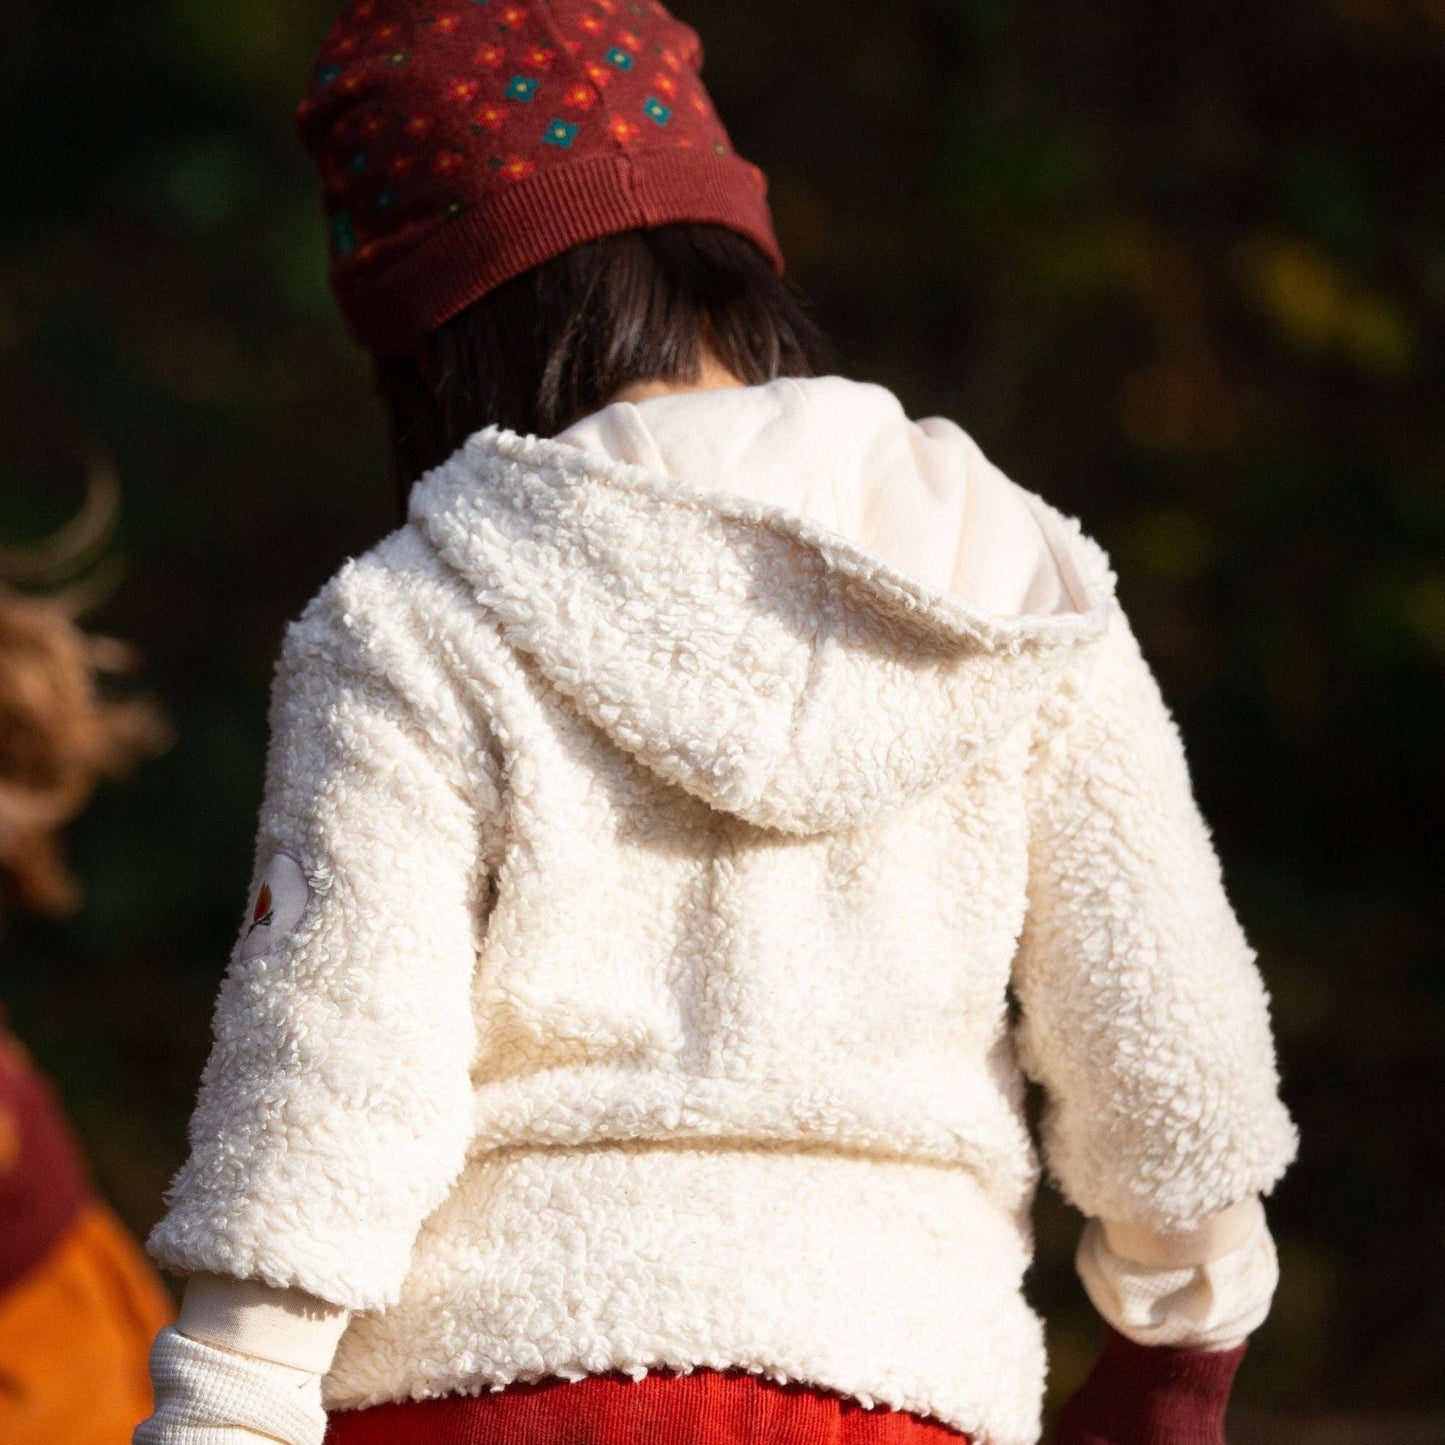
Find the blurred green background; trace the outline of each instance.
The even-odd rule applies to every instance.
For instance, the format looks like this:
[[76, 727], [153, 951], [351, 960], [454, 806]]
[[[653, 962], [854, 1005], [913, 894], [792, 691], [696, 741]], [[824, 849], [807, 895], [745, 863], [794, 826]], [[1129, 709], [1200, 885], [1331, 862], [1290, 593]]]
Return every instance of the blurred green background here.
[[[1289, 1420], [1358, 1416], [1370, 1440], [1445, 1440], [1445, 1065], [1445, 935], [1439, 878], [1445, 767], [1445, 473], [1445, 172], [1440, 151], [1445, 2], [1357, 0], [1298, 4], [860, 0], [676, 0], [706, 41], [706, 78], [739, 150], [764, 167], [790, 272], [839, 346], [841, 372], [892, 386], [913, 415], [951, 415], [1016, 479], [1081, 519], [1113, 555], [1124, 600], [1181, 726], [1233, 897], [1272, 991], [1287, 1099], [1302, 1128], [1303, 1156], [1271, 1203], [1284, 1279], [1239, 1381], [1237, 1439], [1365, 1440], [1351, 1425], [1289, 1435]], [[282, 627], [341, 561], [394, 525], [379, 408], [328, 299], [319, 201], [289, 117], [334, 7], [316, 0], [55, 0], [10, 7], [0, 59], [0, 540], [39, 538], [74, 511], [79, 493], [39, 483], [34, 453], [99, 441], [116, 457], [124, 493], [118, 585], [87, 625], [139, 643], [179, 742], [128, 784], [108, 786], [70, 834], [85, 906], [65, 922], [12, 919], [0, 946], [0, 999], [74, 1112], [104, 1191], [138, 1232], [158, 1217], [208, 1043], [211, 1002], [243, 908], [263, 759], [267, 686]], [[1032, 1294], [1049, 1317], [1055, 1399], [1087, 1368], [1098, 1333], [1069, 1266], [1077, 1219], [1046, 1197]]]

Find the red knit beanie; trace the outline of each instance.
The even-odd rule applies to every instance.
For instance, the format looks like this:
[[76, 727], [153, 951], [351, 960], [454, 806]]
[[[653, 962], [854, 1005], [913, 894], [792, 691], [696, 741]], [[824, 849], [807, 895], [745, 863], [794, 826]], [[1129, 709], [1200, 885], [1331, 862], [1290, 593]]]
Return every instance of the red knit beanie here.
[[325, 40], [297, 113], [297, 128], [320, 173], [330, 229], [332, 288], [349, 332], [373, 354], [407, 353], [442, 322], [513, 276], [584, 241], [628, 229], [674, 222], [713, 222], [736, 230], [757, 244], [779, 275], [784, 267], [770, 221], [764, 174], [735, 153], [698, 76], [703, 56], [698, 35], [655, 0], [351, 0]]

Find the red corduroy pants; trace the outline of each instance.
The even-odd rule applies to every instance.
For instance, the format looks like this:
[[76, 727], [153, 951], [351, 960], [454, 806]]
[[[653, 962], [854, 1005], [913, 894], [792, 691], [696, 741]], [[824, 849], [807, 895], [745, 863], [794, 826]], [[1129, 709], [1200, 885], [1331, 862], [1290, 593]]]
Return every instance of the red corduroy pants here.
[[325, 1445], [758, 1445], [967, 1445], [968, 1438], [939, 1421], [879, 1405], [871, 1410], [856, 1400], [796, 1382], [784, 1384], [744, 1371], [698, 1368], [688, 1374], [653, 1372], [636, 1381], [619, 1373], [597, 1374], [575, 1382], [558, 1379], [512, 1385], [501, 1391], [375, 1406], [332, 1414]]

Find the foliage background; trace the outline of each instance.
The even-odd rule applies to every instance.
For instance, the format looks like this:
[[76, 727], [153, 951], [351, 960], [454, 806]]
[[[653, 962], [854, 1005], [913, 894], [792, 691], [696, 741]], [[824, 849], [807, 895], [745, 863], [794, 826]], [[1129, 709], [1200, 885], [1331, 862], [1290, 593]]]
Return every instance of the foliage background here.
[[[1239, 1382], [1239, 1431], [1276, 1441], [1316, 1411], [1348, 1419], [1324, 1439], [1445, 1439], [1444, 986], [1439, 827], [1445, 768], [1445, 415], [1440, 396], [1445, 249], [1439, 98], [1445, 39], [1442, 0], [1299, 0], [1281, 5], [1074, 0], [676, 1], [707, 42], [706, 78], [740, 150], [765, 168], [791, 274], [839, 344], [842, 372], [890, 384], [913, 413], [954, 416], [1012, 476], [1082, 519], [1114, 556], [1123, 597], [1180, 723], [1234, 898], [1272, 990], [1288, 1101], [1303, 1129], [1304, 1155], [1272, 1202], [1284, 1281]], [[68, 921], [12, 920], [0, 954], [0, 988], [17, 1030], [60, 1082], [107, 1194], [138, 1232], [158, 1217], [207, 1045], [211, 1002], [243, 905], [265, 740], [265, 696], [281, 628], [338, 564], [393, 525], [378, 407], [328, 300], [318, 202], [289, 115], [332, 5], [306, 0], [55, 0], [11, 9], [0, 59], [0, 539], [38, 538], [72, 512], [78, 495], [40, 482], [35, 453], [97, 440], [116, 456], [125, 492], [119, 584], [90, 625], [141, 644], [180, 741], [128, 784], [107, 788], [70, 835], [87, 901]], [[1050, 1320], [1055, 1398], [1085, 1370], [1098, 1336], [1068, 1264], [1076, 1220], [1045, 1199], [1033, 1293]]]

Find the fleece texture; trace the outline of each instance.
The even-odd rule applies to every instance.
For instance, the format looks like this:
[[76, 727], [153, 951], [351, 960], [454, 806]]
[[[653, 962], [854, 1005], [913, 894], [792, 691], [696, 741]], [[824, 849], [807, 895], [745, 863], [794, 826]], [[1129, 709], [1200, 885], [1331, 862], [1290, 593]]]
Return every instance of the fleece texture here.
[[[885, 389], [832, 376], [768, 391], [792, 416], [703, 481], [587, 443], [486, 428], [414, 487], [408, 524], [341, 569], [287, 631], [273, 686], [272, 738], [246, 924], [222, 986], [186, 1160], [149, 1247], [166, 1265], [297, 1287], [354, 1312], [323, 1386], [332, 1409], [494, 1388], [551, 1375], [738, 1367], [933, 1416], [989, 1445], [1033, 1445], [1045, 1367], [1040, 1323], [1021, 1295], [1038, 1164], [1023, 1111], [1026, 1074], [1044, 1086], [1044, 1157], [1067, 1197], [1089, 1214], [1151, 1229], [1183, 1229], [1273, 1186], [1295, 1152], [1294, 1128], [1280, 1101], [1264, 990], [1191, 789], [1180, 735], [1116, 597], [1108, 557], [1075, 520], [1004, 478], [952, 422], [913, 423]], [[751, 469], [832, 450], [833, 502], [889, 492], [961, 518], [931, 574], [768, 494]], [[1011, 581], [1002, 562], [985, 586], [961, 561], [976, 510], [1006, 514], [1038, 544]], [[253, 941], [276, 855], [295, 861], [306, 886], [300, 918]]]

